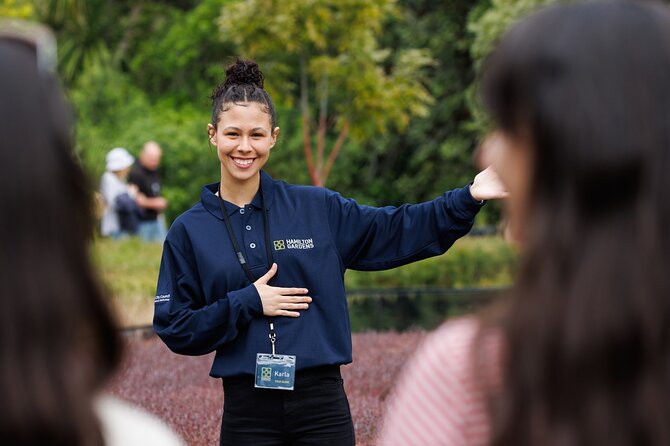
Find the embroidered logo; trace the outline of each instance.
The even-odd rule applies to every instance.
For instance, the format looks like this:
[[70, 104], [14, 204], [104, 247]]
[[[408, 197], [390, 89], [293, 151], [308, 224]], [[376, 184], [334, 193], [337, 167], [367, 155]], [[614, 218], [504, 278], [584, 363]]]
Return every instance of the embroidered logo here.
[[312, 238], [304, 239], [298, 239], [290, 238], [292, 239], [280, 240], [274, 240], [274, 248], [276, 251], [281, 250], [302, 250], [313, 249], [315, 246]]
[[307, 249], [313, 249], [314, 247], [313, 239], [309, 238], [310, 239], [286, 239], [286, 245], [287, 249], [298, 249], [302, 250]]
[[275, 240], [274, 243], [274, 249], [277, 250], [282, 250], [286, 249], [285, 242], [284, 240]]
[[168, 302], [170, 299], [170, 294], [163, 294], [155, 296], [155, 303], [157, 303]]

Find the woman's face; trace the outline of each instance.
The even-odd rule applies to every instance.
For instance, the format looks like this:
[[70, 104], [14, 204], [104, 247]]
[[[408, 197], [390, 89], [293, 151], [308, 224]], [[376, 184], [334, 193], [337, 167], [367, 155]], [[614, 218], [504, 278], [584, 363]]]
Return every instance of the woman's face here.
[[509, 197], [504, 202], [508, 226], [505, 229], [505, 233], [511, 237], [515, 242], [523, 243], [524, 227], [528, 220], [528, 215], [532, 171], [532, 152], [530, 144], [530, 138], [516, 136], [501, 131], [497, 131], [492, 133], [487, 137], [482, 145], [480, 162], [484, 167], [493, 166], [499, 177], [509, 193]]
[[210, 124], [208, 128], [211, 143], [217, 147], [217, 152], [221, 165], [221, 178], [223, 182], [243, 183], [256, 178], [258, 173], [268, 160], [270, 151], [274, 145], [279, 132], [279, 128], [271, 129], [270, 115], [263, 111], [261, 104], [250, 102], [230, 104], [229, 109], [219, 114], [216, 128]]

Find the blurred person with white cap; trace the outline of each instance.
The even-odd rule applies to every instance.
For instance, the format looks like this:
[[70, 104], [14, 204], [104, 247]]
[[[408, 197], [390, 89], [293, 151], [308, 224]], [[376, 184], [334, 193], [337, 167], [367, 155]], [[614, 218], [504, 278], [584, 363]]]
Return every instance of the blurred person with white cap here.
[[135, 159], [125, 148], [118, 147], [109, 151], [106, 157], [106, 171], [101, 178], [100, 191], [104, 201], [105, 207], [101, 220], [101, 235], [116, 238], [122, 238], [135, 233], [137, 229], [137, 206], [135, 202], [137, 195], [137, 187], [127, 184], [127, 178]]

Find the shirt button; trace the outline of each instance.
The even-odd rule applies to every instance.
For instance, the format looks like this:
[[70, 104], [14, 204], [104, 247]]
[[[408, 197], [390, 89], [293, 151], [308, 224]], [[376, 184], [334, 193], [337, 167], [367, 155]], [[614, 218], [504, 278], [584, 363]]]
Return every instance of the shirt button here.
[[251, 249], [254, 249], [256, 246], [256, 244], [254, 243], [252, 243], [249, 245]]
[[239, 211], [240, 214], [244, 214], [245, 213], [245, 209], [243, 208], [242, 207]]
[[247, 231], [251, 231], [252, 227], [249, 225], [247, 225], [246, 228]]

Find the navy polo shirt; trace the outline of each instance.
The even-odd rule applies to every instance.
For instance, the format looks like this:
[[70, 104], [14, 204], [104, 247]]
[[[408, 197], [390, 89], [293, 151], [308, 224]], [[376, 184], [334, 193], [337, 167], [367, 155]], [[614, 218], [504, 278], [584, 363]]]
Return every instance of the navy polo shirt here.
[[[444, 253], [457, 239], [468, 232], [481, 205], [471, 197], [468, 187], [449, 191], [432, 201], [419, 204], [377, 208], [361, 205], [325, 188], [287, 184], [261, 172], [261, 185], [269, 221], [269, 240], [278, 271], [270, 285], [285, 287], [306, 287], [313, 300], [308, 310], [303, 310], [298, 318], [274, 317], [277, 353], [297, 355], [297, 370], [318, 366], [347, 364], [352, 360], [351, 337], [343, 273], [348, 269], [365, 270], [384, 270]], [[256, 353], [271, 351], [268, 321], [263, 315], [260, 297], [239, 264], [223, 220], [215, 183], [203, 188], [200, 201], [174, 221], [165, 240], [155, 301], [154, 329], [170, 349], [180, 354], [199, 355], [217, 351], [210, 376], [227, 377], [254, 373]], [[268, 268], [260, 193], [243, 209], [226, 201], [225, 206], [240, 246], [255, 278], [265, 274]]]

